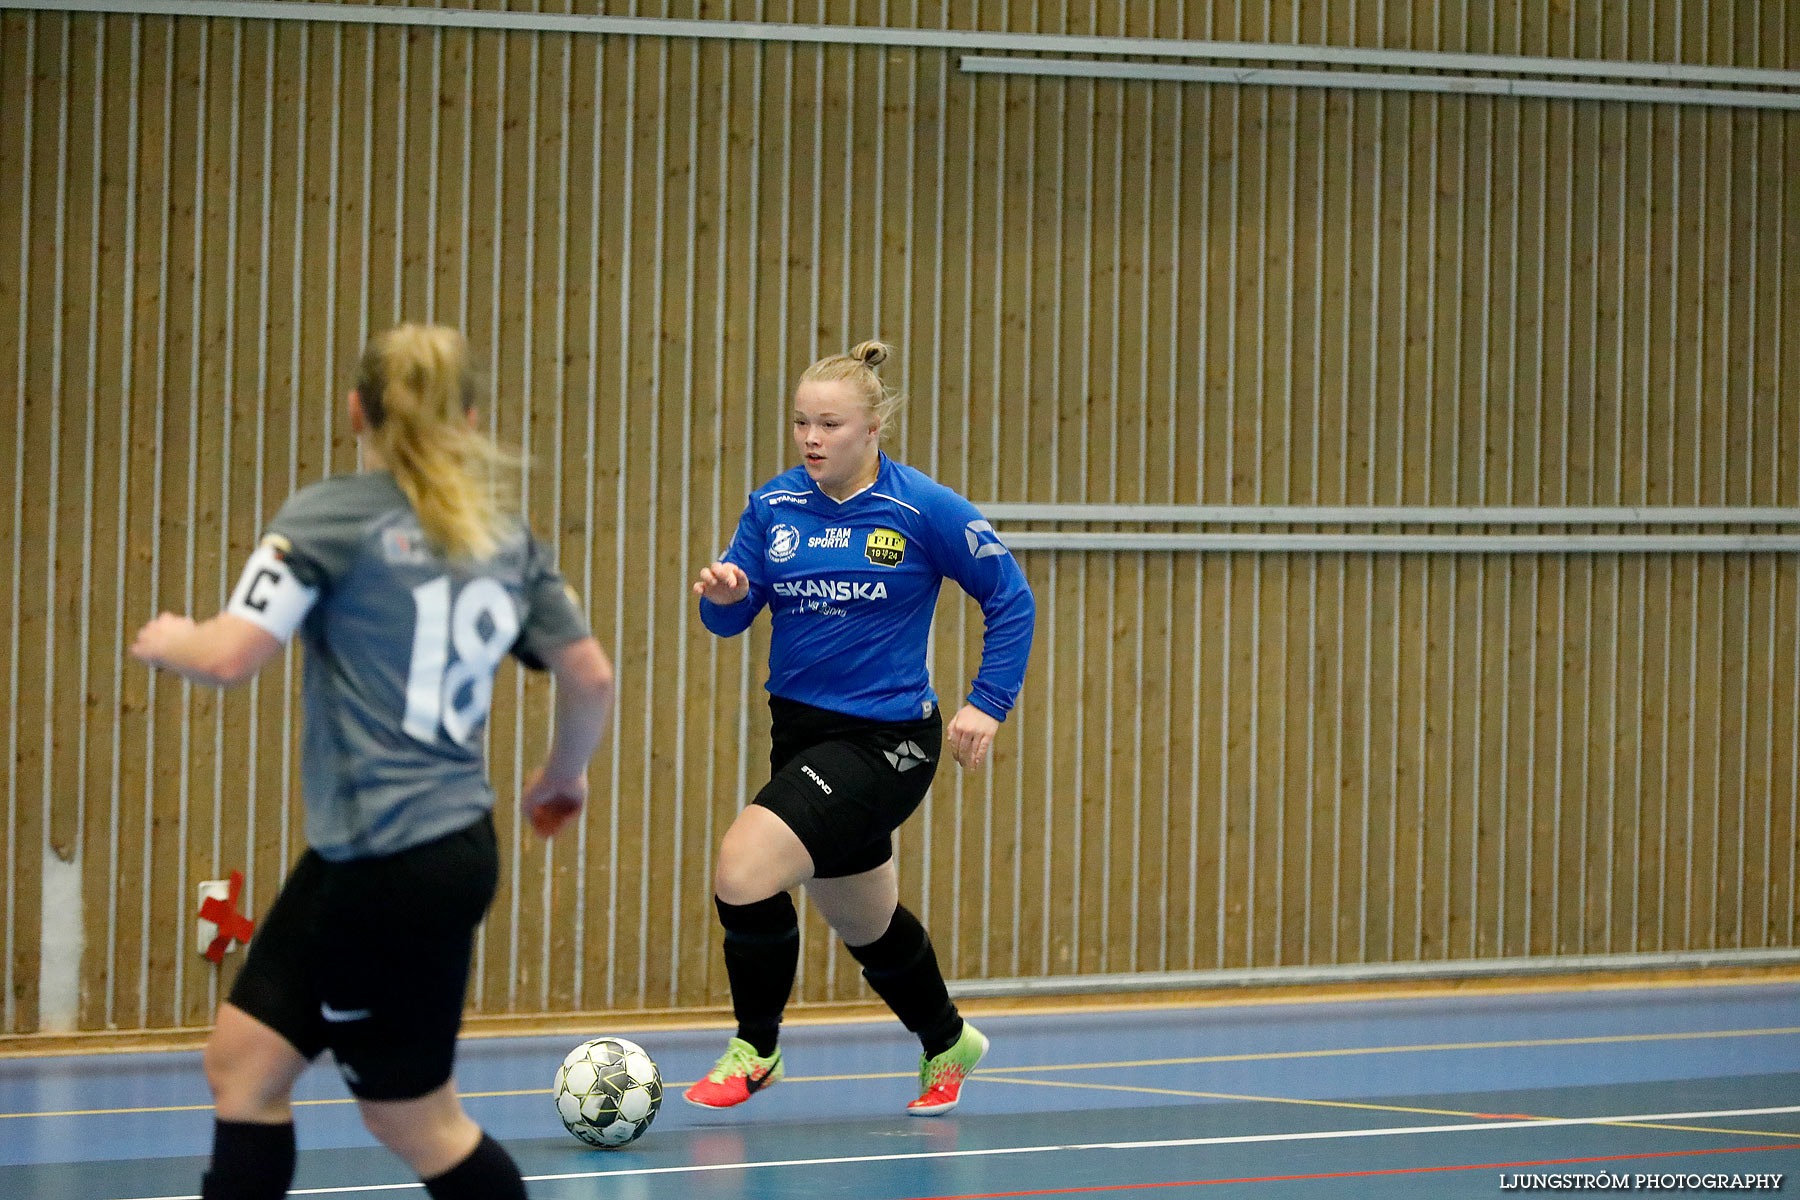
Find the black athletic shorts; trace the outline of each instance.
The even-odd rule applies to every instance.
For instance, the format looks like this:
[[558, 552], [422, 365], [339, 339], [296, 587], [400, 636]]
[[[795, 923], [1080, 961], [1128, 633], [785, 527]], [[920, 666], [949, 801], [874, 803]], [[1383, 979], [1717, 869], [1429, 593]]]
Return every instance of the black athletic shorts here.
[[771, 780], [753, 800], [775, 812], [794, 831], [813, 859], [815, 878], [833, 878], [859, 874], [881, 865], [893, 857], [891, 835], [922, 802], [937, 768], [942, 742], [942, 718], [937, 710], [919, 721], [884, 722], [849, 716], [772, 695], [769, 701], [772, 717]]
[[450, 1079], [464, 1002], [475, 932], [496, 892], [499, 858], [490, 815], [462, 830], [392, 855], [340, 862], [328, 861], [309, 849], [300, 859], [250, 941], [247, 960], [231, 991], [230, 1002], [278, 1032], [309, 1060], [330, 1048], [352, 1093], [368, 1100], [413, 1099], [433, 1091]]

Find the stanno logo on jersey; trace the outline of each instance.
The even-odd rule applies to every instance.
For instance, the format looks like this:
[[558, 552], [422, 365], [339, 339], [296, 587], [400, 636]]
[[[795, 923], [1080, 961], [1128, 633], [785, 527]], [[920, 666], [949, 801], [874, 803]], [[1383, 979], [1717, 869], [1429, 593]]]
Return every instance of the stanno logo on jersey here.
[[797, 528], [786, 524], [778, 524], [770, 529], [767, 557], [772, 562], [786, 562], [794, 556], [798, 548], [800, 536]]
[[805, 505], [808, 501], [808, 497], [804, 495], [788, 493], [779, 493], [765, 498], [771, 506], [787, 503]]
[[1000, 541], [998, 535], [987, 521], [979, 519], [968, 523], [964, 530], [969, 552], [977, 559], [1007, 554], [1008, 550]]
[[852, 530], [846, 526], [842, 528], [826, 528], [822, 534], [809, 537], [807, 543], [810, 548], [848, 549]]
[[882, 528], [872, 531], [866, 540], [864, 552], [867, 559], [871, 564], [892, 567], [900, 565], [905, 560], [906, 538], [894, 530]]

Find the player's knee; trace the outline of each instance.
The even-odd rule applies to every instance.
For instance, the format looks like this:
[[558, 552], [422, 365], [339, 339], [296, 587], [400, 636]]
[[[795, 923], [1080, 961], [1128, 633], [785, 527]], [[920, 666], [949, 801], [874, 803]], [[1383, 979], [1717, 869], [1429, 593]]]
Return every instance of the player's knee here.
[[260, 1060], [250, 1048], [236, 1047], [216, 1037], [208, 1040], [203, 1053], [203, 1068], [217, 1113], [226, 1120], [264, 1121], [278, 1118], [288, 1109], [287, 1082]]
[[359, 1106], [365, 1128], [387, 1148], [405, 1161], [423, 1178], [430, 1178], [452, 1167], [469, 1153], [480, 1140], [480, 1130], [453, 1099], [434, 1095], [414, 1102], [362, 1102]]
[[404, 1122], [392, 1114], [367, 1104], [359, 1105], [361, 1119], [368, 1132], [389, 1149], [397, 1149], [394, 1143], [398, 1141], [404, 1141], [407, 1130]]
[[780, 890], [779, 881], [771, 877], [768, 855], [759, 851], [753, 828], [746, 828], [741, 821], [729, 829], [721, 845], [714, 878], [715, 895], [726, 904], [745, 905], [765, 899]]
[[812, 861], [801, 841], [775, 813], [754, 803], [745, 809], [727, 831], [721, 843], [715, 875], [715, 895], [726, 904], [743, 905], [756, 903], [805, 881], [812, 873]]
[[434, 1140], [434, 1121], [429, 1119], [430, 1115], [417, 1109], [399, 1105], [362, 1103], [360, 1107], [362, 1120], [368, 1132], [389, 1149], [409, 1161]]
[[848, 948], [857, 948], [874, 942], [886, 932], [892, 916], [892, 909], [884, 911], [869, 911], [839, 912], [833, 915], [830, 921], [834, 931]]
[[715, 893], [719, 900], [731, 905], [748, 905], [767, 899], [782, 890], [777, 881], [771, 879], [766, 869], [750, 856], [722, 851], [715, 874]]
[[244, 1063], [241, 1056], [233, 1055], [221, 1042], [218, 1037], [208, 1038], [203, 1051], [203, 1068], [208, 1085], [216, 1104], [232, 1099], [243, 1072]]

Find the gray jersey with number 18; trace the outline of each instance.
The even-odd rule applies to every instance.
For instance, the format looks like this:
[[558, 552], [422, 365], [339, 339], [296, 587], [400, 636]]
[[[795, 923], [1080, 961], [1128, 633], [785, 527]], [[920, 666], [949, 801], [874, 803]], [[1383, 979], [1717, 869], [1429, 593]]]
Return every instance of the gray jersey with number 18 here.
[[388, 472], [369, 472], [328, 479], [298, 491], [282, 508], [246, 568], [227, 609], [286, 641], [298, 628], [306, 649], [302, 769], [308, 843], [325, 858], [338, 861], [392, 854], [465, 827], [494, 804], [482, 756], [482, 734], [492, 697], [495, 670], [507, 653], [540, 670], [548, 652], [588, 635], [586, 622], [552, 563], [529, 531], [521, 527], [488, 560], [448, 560], [429, 545], [406, 497]]

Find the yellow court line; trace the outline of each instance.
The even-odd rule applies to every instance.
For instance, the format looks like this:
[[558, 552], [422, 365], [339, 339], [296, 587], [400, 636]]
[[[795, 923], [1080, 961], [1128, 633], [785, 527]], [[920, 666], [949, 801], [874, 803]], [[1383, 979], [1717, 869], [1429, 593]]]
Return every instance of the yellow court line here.
[[1058, 1070], [1085, 1070], [1283, 1060], [1490, 1049], [1536, 1048], [1568, 1046], [1643, 1043], [1800, 1034], [1800, 1026], [1741, 1030], [1705, 1031], [1635, 1035], [1603, 1035], [1584, 1037], [1421, 1044], [1288, 1051], [1038, 1066], [999, 1066], [982, 1069], [982, 1073]]
[[[0, 1113], [0, 1119], [71, 1117], [209, 1111], [214, 1107], [210, 1104], [181, 1105], [75, 1110]], [[540, 1095], [549, 1096], [553, 1090], [548, 1088], [458, 1092], [459, 1099], [498, 1098]], [[914, 1078], [917, 1072], [897, 1072], [884, 1075], [850, 1076], [785, 1077], [785, 1082], [820, 1082], [841, 1079]], [[293, 1107], [354, 1104], [355, 1097], [292, 1100]], [[685, 1089], [688, 1083], [665, 1083], [665, 1090]]]
[[[992, 1082], [1018, 1085], [1143, 1093], [1184, 1097], [1300, 1104], [1473, 1117], [1482, 1114], [1448, 1110], [1259, 1096], [1114, 1084], [991, 1077]], [[0, 1114], [0, 1118], [122, 1115], [211, 1110], [211, 1104]], [[837, 1082], [913, 1078], [913, 1071], [850, 1075], [786, 1076], [784, 1082]], [[551, 1089], [516, 1089], [495, 1091], [459, 1092], [459, 1099], [500, 1098], [551, 1094]], [[353, 1097], [294, 1100], [294, 1107], [353, 1104]], [[666, 1091], [684, 1088], [686, 1083], [665, 1084]], [[982, 1069], [977, 1076], [988, 1077], [989, 1073]]]
[[[1036, 1086], [1100, 1090], [1254, 1102], [1452, 1116], [1492, 1120], [1555, 1120], [1559, 1118], [1527, 1114], [1501, 1114], [1369, 1103], [1225, 1093], [1144, 1087], [1140, 1086], [994, 1077], [989, 1082]], [[1641, 1122], [1604, 1122], [1610, 1126], [1730, 1134], [1800, 1140], [1800, 1131], [1764, 1131]], [[985, 1071], [976, 1073], [978, 1077], [986, 1077]]]
[[1655, 1129], [1713, 1133], [1735, 1134], [1759, 1137], [1771, 1137], [1790, 1140], [1800, 1140], [1800, 1131], [1768, 1131], [1748, 1130], [1716, 1127], [1625, 1121], [1627, 1122], [1602, 1122], [1596, 1124], [1619, 1127]]
[[[1128, 1092], [1226, 1100], [1356, 1109], [1476, 1118], [1493, 1118], [1494, 1114], [1442, 1109], [1326, 1100], [1141, 1087], [1137, 1086], [995, 1077], [988, 1082], [1036, 1086]], [[985, 1078], [987, 1073], [978, 1071], [975, 1078]]]
[[[1341, 1048], [1080, 1063], [982, 1067], [980, 1075], [1000, 1082], [1002, 1074], [1029, 1072], [1111, 1070], [1142, 1067], [1290, 1060], [1472, 1050], [1620, 1044], [1799, 1035], [1800, 1026], [1787, 1027], [1540, 1039], [1527, 1039]], [[211, 1104], [35, 1112], [0, 1113], [0, 1119], [121, 1115], [211, 1110]], [[913, 1078], [914, 1071], [784, 1077], [787, 1082], [853, 1082]], [[522, 1089], [518, 1090], [459, 1093], [465, 1099], [549, 1094], [549, 1089]], [[293, 1101], [296, 1107], [354, 1103], [353, 1097]], [[686, 1083], [665, 1083], [668, 1089], [685, 1088]], [[1119, 1085], [1069, 1085], [1102, 1087]]]
[[209, 1104], [105, 1109], [0, 1113], [0, 1119], [75, 1117], [105, 1115], [124, 1115], [200, 1111], [210, 1111], [213, 1106]]
[[[1493, 1119], [1497, 1115], [1465, 1111], [1365, 1103], [1144, 1087], [1142, 1086], [992, 1077], [989, 1082], [1017, 1085], [1126, 1092], [1184, 1097], [1357, 1109]], [[28, 1117], [67, 1117], [209, 1111], [212, 1105], [191, 1105], [20, 1113], [0, 1113], [0, 1119]], [[1794, 1139], [1800, 1139], [1798, 1131], [1764, 1131], [1635, 1122], [1614, 1122], [1617, 1126]], [[790, 1076], [787, 1082], [829, 1082], [851, 1080], [912, 1078], [910, 1072], [847, 1076]], [[551, 1094], [551, 1089], [518, 1089], [510, 1090], [458, 1093], [461, 1099], [514, 1097]], [[294, 1107], [351, 1104], [354, 1097], [295, 1100]], [[668, 1085], [670, 1090], [687, 1086], [679, 1083]]]
[[[459, 1099], [486, 1098], [498, 1098], [537, 1095], [550, 1095], [554, 1089], [548, 1088], [535, 1088], [531, 1089], [500, 1090], [492, 1091], [470, 1092], [457, 1092]], [[665, 1089], [686, 1085], [665, 1084]]]
[[[108, 1115], [127, 1115], [178, 1112], [211, 1111], [214, 1106], [209, 1103], [201, 1104], [82, 1110], [51, 1111], [16, 1113], [0, 1113], [0, 1119], [12, 1119], [28, 1117], [70, 1117]], [[354, 1103], [354, 1097], [296, 1100], [292, 1101], [293, 1106], [316, 1106]]]
[[[1006, 1066], [984, 1066], [978, 1069], [982, 1076], [991, 1078], [1003, 1073], [1070, 1071], [1285, 1060], [1449, 1051], [1664, 1042], [1800, 1034], [1800, 1026], [1734, 1030], [1700, 1031], [1633, 1035], [1601, 1035], [1573, 1038], [1531, 1039], [1341, 1048], [1095, 1062]], [[785, 1075], [784, 1082], [844, 1082], [910, 1078], [912, 1071], [805, 1076]]]

